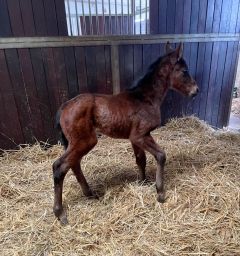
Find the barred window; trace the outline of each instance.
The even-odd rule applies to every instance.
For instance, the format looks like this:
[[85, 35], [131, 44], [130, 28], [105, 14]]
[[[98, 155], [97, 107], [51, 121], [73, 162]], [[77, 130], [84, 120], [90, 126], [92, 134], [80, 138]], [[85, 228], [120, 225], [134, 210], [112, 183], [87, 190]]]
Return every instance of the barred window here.
[[72, 36], [87, 35], [106, 35], [149, 34], [149, 0], [65, 0], [65, 5], [67, 20], [68, 30], [68, 34]]

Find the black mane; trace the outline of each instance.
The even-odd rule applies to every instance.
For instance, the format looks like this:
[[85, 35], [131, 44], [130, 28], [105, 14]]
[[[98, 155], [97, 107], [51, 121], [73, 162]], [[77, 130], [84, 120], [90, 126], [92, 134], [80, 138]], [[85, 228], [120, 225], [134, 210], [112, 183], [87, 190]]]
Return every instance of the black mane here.
[[134, 81], [132, 85], [126, 90], [131, 91], [132, 91], [142, 87], [144, 85], [153, 83], [152, 82], [152, 80], [155, 73], [156, 69], [157, 68], [159, 64], [162, 60], [164, 56], [160, 57], [148, 67], [147, 72], [141, 77], [138, 80]]

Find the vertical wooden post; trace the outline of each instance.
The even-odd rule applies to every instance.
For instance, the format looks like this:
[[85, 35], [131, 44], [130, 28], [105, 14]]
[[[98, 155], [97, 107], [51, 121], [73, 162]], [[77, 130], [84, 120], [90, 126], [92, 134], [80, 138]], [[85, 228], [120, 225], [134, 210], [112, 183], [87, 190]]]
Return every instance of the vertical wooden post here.
[[111, 62], [112, 76], [113, 90], [113, 94], [118, 94], [120, 91], [120, 80], [119, 63], [119, 46], [117, 45], [111, 45]]

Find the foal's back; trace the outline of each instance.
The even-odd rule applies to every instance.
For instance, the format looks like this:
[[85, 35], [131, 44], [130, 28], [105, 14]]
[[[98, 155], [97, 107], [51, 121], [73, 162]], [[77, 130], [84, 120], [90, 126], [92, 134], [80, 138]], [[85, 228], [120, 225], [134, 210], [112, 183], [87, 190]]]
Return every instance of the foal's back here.
[[136, 107], [130, 99], [127, 93], [122, 93], [115, 96], [106, 95], [90, 94], [81, 94], [69, 101], [64, 104], [61, 108], [61, 113], [60, 124], [62, 128], [63, 132], [68, 139], [68, 134], [72, 134], [74, 132], [73, 129], [78, 130], [81, 134], [85, 133], [96, 128], [102, 133], [107, 135], [111, 137], [124, 138], [128, 138], [129, 136], [131, 125], [131, 118], [135, 110], [136, 113]]
[[[100, 132], [114, 138], [129, 138], [131, 131], [138, 121], [144, 117], [143, 109], [144, 104], [134, 93], [125, 92], [117, 95], [109, 96], [111, 95], [86, 94], [82, 94], [67, 102], [61, 107], [61, 116], [60, 123], [64, 133], [68, 138], [68, 133], [72, 133], [74, 129], [81, 131], [81, 132], [89, 130], [96, 129]], [[146, 107], [145, 105], [144, 112], [146, 112]]]

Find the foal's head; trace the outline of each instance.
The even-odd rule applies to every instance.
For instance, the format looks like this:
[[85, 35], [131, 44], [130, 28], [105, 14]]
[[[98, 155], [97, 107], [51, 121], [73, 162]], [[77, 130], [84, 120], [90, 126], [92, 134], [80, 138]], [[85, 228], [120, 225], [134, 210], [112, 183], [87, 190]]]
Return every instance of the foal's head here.
[[192, 97], [196, 96], [199, 90], [195, 80], [193, 79], [189, 73], [188, 67], [185, 61], [182, 56], [183, 52], [183, 47], [182, 43], [180, 44], [178, 48], [174, 50], [170, 48], [169, 42], [168, 44], [167, 42], [166, 49], [166, 54], [163, 59], [162, 63], [164, 68], [159, 70], [162, 76], [164, 71], [164, 74], [168, 82], [169, 88], [177, 91], [183, 94], [184, 95]]

